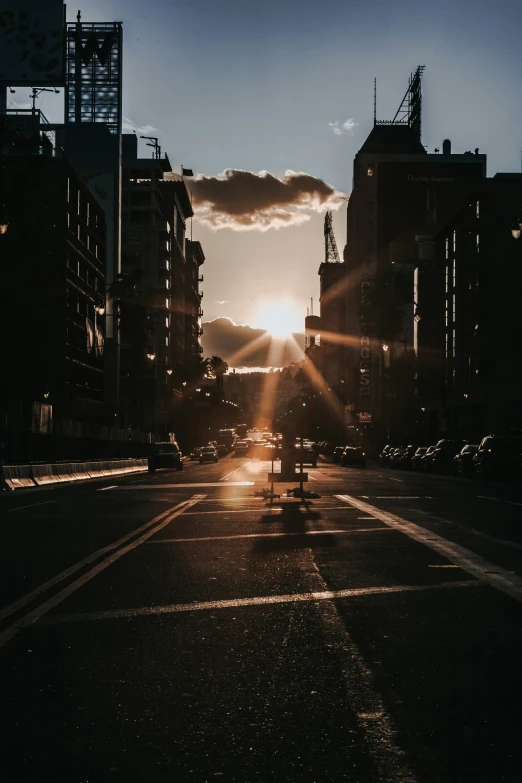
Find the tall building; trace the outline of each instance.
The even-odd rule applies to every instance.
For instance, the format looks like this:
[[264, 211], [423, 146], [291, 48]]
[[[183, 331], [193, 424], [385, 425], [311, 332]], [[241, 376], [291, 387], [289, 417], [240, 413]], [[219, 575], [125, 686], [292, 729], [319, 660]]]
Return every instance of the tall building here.
[[522, 341], [522, 328], [519, 316], [519, 302], [522, 283], [522, 241], [514, 239], [511, 232], [513, 221], [519, 214], [522, 175], [497, 175], [483, 181], [467, 193], [456, 210], [435, 236], [436, 252], [432, 261], [419, 267], [417, 272], [416, 298], [420, 317], [416, 331], [416, 349], [418, 369], [416, 419], [420, 421], [422, 438], [430, 442], [444, 436], [459, 437], [475, 442], [493, 432], [522, 431], [522, 369], [517, 359]]
[[46, 145], [44, 155], [11, 155], [3, 162], [10, 215], [8, 231], [0, 239], [0, 288], [6, 294], [1, 309], [1, 330], [9, 349], [4, 352], [1, 406], [6, 412], [8, 447], [8, 458], [12, 460], [42, 459], [41, 443], [32, 436], [43, 434], [59, 437], [79, 433], [71, 432], [70, 422], [92, 422], [107, 423], [107, 413], [104, 403], [104, 380], [106, 228], [104, 211], [67, 159], [55, 157], [53, 149]]
[[184, 330], [185, 344], [184, 360], [186, 365], [190, 365], [194, 360], [200, 358], [203, 352], [200, 340], [203, 332], [201, 321], [203, 313], [201, 305], [203, 294], [199, 289], [199, 284], [204, 281], [200, 269], [206, 259], [200, 242], [186, 239], [185, 304], [184, 312], [185, 326]]
[[374, 116], [374, 127], [354, 159], [353, 186], [347, 209], [347, 241], [343, 257], [347, 267], [346, 354], [347, 401], [353, 410], [352, 424], [362, 421], [373, 424], [375, 440], [381, 440], [392, 432], [400, 438], [400, 423], [396, 416], [392, 422], [390, 400], [400, 397], [405, 380], [404, 366], [413, 350], [415, 314], [414, 309], [414, 272], [419, 260], [429, 256], [433, 248], [432, 238], [452, 212], [466, 190], [486, 176], [486, 157], [477, 151], [453, 154], [450, 141], [445, 140], [441, 149], [428, 153], [421, 141], [421, 78], [423, 70], [420, 66], [410, 80], [408, 90], [393, 121], [378, 121]]
[[125, 402], [127, 423], [165, 435], [172, 430], [172, 394], [181, 384], [186, 358], [186, 332], [187, 324], [186, 287], [194, 282], [194, 257], [201, 260], [203, 250], [191, 247], [189, 263], [186, 257], [186, 222], [193, 214], [189, 193], [184, 182], [164, 177], [173, 170], [166, 154], [163, 158], [157, 145], [151, 158], [138, 157], [138, 140], [134, 134], [123, 134], [122, 281], [118, 289], [121, 306], [122, 372], [122, 392]]

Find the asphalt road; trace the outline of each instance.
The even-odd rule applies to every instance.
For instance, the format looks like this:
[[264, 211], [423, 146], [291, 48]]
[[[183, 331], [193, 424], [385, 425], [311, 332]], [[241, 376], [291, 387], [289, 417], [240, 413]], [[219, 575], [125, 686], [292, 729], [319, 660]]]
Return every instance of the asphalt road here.
[[492, 783], [521, 780], [522, 489], [511, 484], [478, 482], [380, 469], [346, 469], [323, 462], [309, 472], [309, 486], [322, 496], [305, 504], [285, 497], [272, 505], [254, 494], [266, 484], [267, 463], [227, 457], [215, 465], [186, 464], [183, 472], [163, 472], [2, 494], [1, 501], [0, 693], [4, 727], [1, 737], [0, 776], [5, 781], [125, 782], [278, 781], [380, 783]]

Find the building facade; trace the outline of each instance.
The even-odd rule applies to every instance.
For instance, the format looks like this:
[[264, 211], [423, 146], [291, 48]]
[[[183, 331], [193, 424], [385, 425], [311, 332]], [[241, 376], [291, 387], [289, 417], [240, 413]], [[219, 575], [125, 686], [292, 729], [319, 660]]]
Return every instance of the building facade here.
[[1, 289], [7, 293], [2, 308], [2, 332], [11, 349], [6, 351], [2, 387], [2, 407], [6, 410], [7, 428], [21, 443], [33, 434], [52, 434], [64, 420], [108, 422], [109, 413], [104, 401], [105, 284], [106, 242], [105, 214], [99, 203], [67, 160], [49, 155], [12, 156], [4, 161], [6, 188], [11, 217], [8, 231], [1, 238]]
[[347, 241], [343, 257], [347, 266], [346, 353], [347, 402], [353, 411], [351, 424], [357, 424], [362, 414], [366, 423], [372, 422], [377, 440], [401, 436], [396, 430], [399, 408], [408, 406], [407, 398], [413, 391], [412, 383], [407, 381], [413, 350], [415, 321], [414, 272], [420, 258], [432, 252], [432, 238], [473, 183], [486, 176], [486, 157], [477, 153], [452, 154], [450, 141], [445, 140], [441, 151], [428, 153], [422, 145], [418, 134], [408, 125], [376, 124], [354, 160], [353, 188], [347, 208]]
[[510, 229], [519, 210], [522, 175], [497, 175], [471, 189], [455, 212], [436, 235], [436, 254], [433, 262], [418, 271], [417, 298], [420, 318], [416, 340], [418, 401], [417, 412], [422, 424], [421, 431], [428, 442], [444, 436], [458, 437], [477, 442], [488, 433], [522, 431], [522, 372], [517, 357], [520, 351], [522, 328], [519, 317], [519, 294], [522, 281], [522, 242], [513, 238]]

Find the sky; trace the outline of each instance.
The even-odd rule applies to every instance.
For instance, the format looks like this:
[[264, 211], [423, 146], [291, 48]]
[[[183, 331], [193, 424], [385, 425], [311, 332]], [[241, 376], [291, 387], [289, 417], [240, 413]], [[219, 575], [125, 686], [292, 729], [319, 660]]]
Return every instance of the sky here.
[[[423, 144], [431, 151], [449, 137], [455, 153], [477, 148], [488, 155], [488, 175], [501, 171], [521, 171], [522, 105], [520, 86], [522, 59], [522, 3], [518, 0], [414, 0], [332, 0], [327, 4], [309, 0], [135, 0], [84, 0], [76, 5], [68, 3], [68, 18], [72, 21], [80, 7], [84, 21], [122, 21], [124, 26], [124, 112], [127, 129], [141, 128], [158, 137], [175, 170], [190, 166], [207, 188], [225, 178], [224, 171], [268, 174], [252, 179], [254, 193], [264, 189], [267, 175], [283, 183], [279, 191], [291, 192], [292, 172], [304, 173], [331, 188], [319, 196], [307, 186], [294, 205], [278, 197], [278, 214], [262, 212], [249, 222], [211, 214], [200, 205], [191, 230], [204, 247], [204, 323], [219, 318], [257, 328], [270, 328], [274, 300], [287, 308], [289, 328], [305, 316], [312, 297], [318, 313], [319, 267], [323, 253], [323, 224], [325, 208], [334, 208], [334, 229], [341, 254], [345, 241], [345, 202], [333, 194], [350, 194], [353, 158], [370, 131], [373, 119], [373, 78], [377, 78], [378, 118], [391, 120], [405, 92], [409, 74], [420, 64], [427, 66], [423, 81]], [[56, 120], [61, 98], [45, 94], [38, 105]], [[10, 99], [24, 101], [22, 89]], [[139, 153], [147, 156], [150, 150], [143, 145]], [[210, 329], [215, 343], [216, 324]]]

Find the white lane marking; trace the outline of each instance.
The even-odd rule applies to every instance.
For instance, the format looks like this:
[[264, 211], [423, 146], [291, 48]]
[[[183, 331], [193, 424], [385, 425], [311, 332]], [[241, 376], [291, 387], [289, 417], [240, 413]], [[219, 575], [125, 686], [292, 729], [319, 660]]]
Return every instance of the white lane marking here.
[[72, 575], [82, 568], [124, 544], [130, 539], [146, 530], [164, 518], [170, 513], [174, 512], [179, 508], [185, 505], [186, 500], [171, 507], [143, 525], [133, 530], [121, 538], [110, 544], [98, 550], [52, 578], [48, 580], [30, 592], [0, 610], [0, 620], [4, 619], [25, 606], [33, 600]]
[[437, 583], [432, 585], [398, 585], [383, 587], [356, 588], [334, 591], [323, 591], [294, 594], [261, 596], [246, 598], [144, 607], [139, 607], [132, 609], [127, 609], [86, 612], [62, 615], [54, 615], [38, 622], [38, 625], [50, 625], [74, 622], [96, 621], [100, 620], [171, 614], [198, 611], [290, 603], [326, 601], [348, 598], [354, 598], [375, 595], [409, 592], [421, 592], [433, 590], [474, 587], [480, 586], [480, 582], [476, 580]]
[[[111, 486], [104, 487], [97, 490], [98, 491], [104, 491], [116, 488], [119, 486], [117, 485], [109, 485]], [[133, 483], [138, 483], [136, 482], [130, 482]]]
[[240, 465], [240, 466], [233, 470], [228, 473], [219, 480], [221, 481], [225, 481], [229, 478], [228, 477], [241, 470], [245, 468], [248, 464], [249, 463], [244, 463]]
[[12, 513], [18, 511], [23, 510], [34, 507], [46, 505], [58, 502], [56, 501], [52, 500], [50, 501], [40, 502], [27, 505], [11, 509], [8, 509], [8, 513]]
[[[259, 507], [237, 509], [231, 510], [226, 508], [210, 511], [187, 512], [184, 516], [188, 516], [193, 515], [197, 516], [206, 515], [220, 515], [224, 513], [231, 514], [237, 514], [251, 512], [281, 512], [284, 510], [278, 505], [285, 501], [295, 501], [294, 498], [285, 498], [275, 501], [275, 506], [266, 506], [260, 509]], [[314, 510], [332, 510], [346, 509], [346, 506], [319, 506], [310, 504], [310, 508]], [[200, 501], [203, 502], [209, 502], [217, 505], [224, 501], [214, 499], [210, 501]], [[359, 519], [374, 519], [374, 517], [363, 517]], [[341, 524], [344, 520], [340, 520]], [[255, 498], [250, 499], [255, 501]]]
[[400, 495], [398, 496], [375, 496], [376, 499], [404, 499], [402, 500], [409, 499], [420, 499], [420, 496], [410, 496]]
[[402, 483], [406, 483], [404, 482], [406, 481], [395, 478], [389, 477], [389, 480], [396, 481]]
[[482, 496], [476, 496], [479, 498], [483, 499], [487, 499], [512, 505], [522, 506], [522, 503], [494, 497]]
[[251, 481], [246, 481], [228, 482], [228, 480], [225, 484], [222, 482], [209, 482], [162, 484], [143, 484], [139, 486], [118, 485], [117, 490], [120, 491], [136, 490], [140, 491], [150, 489], [154, 490], [163, 489], [196, 488], [221, 487], [242, 487], [253, 486], [255, 482]]
[[[357, 723], [365, 747], [376, 771], [376, 778], [381, 781], [408, 783], [415, 783], [416, 779], [409, 767], [405, 753], [398, 743], [397, 731], [386, 705], [380, 693], [372, 671], [349, 631], [349, 625], [341, 617], [338, 604], [333, 601], [323, 601], [316, 604], [316, 609], [324, 628], [325, 640], [336, 655], [341, 676], [339, 685], [344, 685], [346, 697]], [[312, 559], [311, 579], [323, 589], [327, 588], [316, 562]]]
[[377, 518], [373, 516], [367, 516], [365, 517], [357, 517], [358, 520], [372, 520]]
[[372, 528], [356, 528], [348, 530], [344, 529], [331, 529], [286, 533], [282, 532], [272, 533], [248, 534], [238, 534], [226, 536], [214, 536], [202, 537], [180, 538], [157, 539], [147, 541], [147, 544], [197, 543], [201, 542], [233, 540], [238, 539], [300, 537], [305, 536], [324, 535], [361, 533], [372, 532], [391, 532], [391, 529], [387, 527], [374, 527]]
[[486, 583], [522, 603], [522, 578], [488, 561], [466, 548], [433, 533], [428, 529], [390, 513], [381, 510], [350, 495], [339, 495], [340, 499], [364, 512], [373, 513], [380, 521], [432, 549], [481, 581]]
[[14, 623], [0, 634], [0, 648], [13, 639], [18, 633], [32, 624], [84, 585], [127, 553], [146, 541], [150, 537], [169, 524], [177, 517], [182, 514], [185, 509], [194, 505], [198, 502], [201, 496], [195, 494], [191, 499], [180, 504], [181, 507], [171, 513], [168, 513], [166, 517], [129, 544], [117, 550], [73, 582], [68, 585], [55, 595]]

